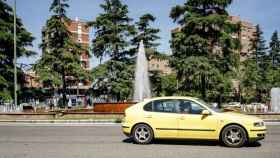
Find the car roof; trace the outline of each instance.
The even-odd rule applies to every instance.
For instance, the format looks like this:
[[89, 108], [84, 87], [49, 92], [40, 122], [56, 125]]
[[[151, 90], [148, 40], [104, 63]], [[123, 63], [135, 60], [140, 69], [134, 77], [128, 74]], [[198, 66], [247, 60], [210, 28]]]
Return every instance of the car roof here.
[[196, 100], [199, 98], [184, 96], [165, 96], [163, 97], [156, 97], [144, 99], [144, 101], [151, 101], [155, 100], [168, 99], [185, 99]]

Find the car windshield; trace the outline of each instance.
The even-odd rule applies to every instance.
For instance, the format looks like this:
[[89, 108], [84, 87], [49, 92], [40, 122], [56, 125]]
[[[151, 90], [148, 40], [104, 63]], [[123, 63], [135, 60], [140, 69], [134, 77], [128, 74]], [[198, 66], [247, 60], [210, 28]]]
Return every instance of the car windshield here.
[[214, 104], [210, 104], [201, 99], [197, 99], [199, 98], [195, 99], [200, 103], [208, 107], [216, 112], [222, 113], [223, 112], [225, 111], [223, 109], [219, 109], [216, 105], [215, 107]]

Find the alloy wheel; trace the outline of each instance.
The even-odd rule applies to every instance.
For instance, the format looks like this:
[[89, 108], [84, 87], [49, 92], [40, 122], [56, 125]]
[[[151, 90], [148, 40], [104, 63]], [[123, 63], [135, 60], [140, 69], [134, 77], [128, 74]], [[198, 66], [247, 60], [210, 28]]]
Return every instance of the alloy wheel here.
[[150, 143], [153, 137], [153, 135], [152, 131], [150, 127], [144, 124], [139, 124], [141, 125], [138, 125], [134, 128], [133, 137], [136, 143], [142, 144], [146, 144]]
[[241, 127], [237, 125], [230, 125], [223, 130], [222, 135], [222, 140], [225, 145], [231, 147], [241, 147], [246, 142], [247, 138], [246, 139], [246, 134], [245, 130]]

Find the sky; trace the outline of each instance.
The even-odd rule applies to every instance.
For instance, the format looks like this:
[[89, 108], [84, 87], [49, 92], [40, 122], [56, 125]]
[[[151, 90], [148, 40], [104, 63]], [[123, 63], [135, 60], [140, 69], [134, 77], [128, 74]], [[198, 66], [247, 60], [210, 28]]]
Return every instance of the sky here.
[[[240, 16], [241, 19], [253, 23], [254, 25], [259, 24], [263, 30], [265, 39], [269, 41], [273, 32], [276, 30], [280, 31], [280, 0], [233, 0], [233, 2], [227, 10], [232, 15]], [[139, 17], [145, 13], [152, 13], [157, 19], [153, 25], [162, 31], [158, 35], [162, 38], [157, 42], [161, 43], [157, 50], [167, 53], [171, 53], [169, 41], [171, 37], [170, 32], [176, 25], [169, 16], [170, 11], [172, 7], [178, 4], [182, 4], [187, 0], [122, 0], [124, 4], [127, 4], [129, 9], [129, 16], [137, 21]], [[41, 51], [38, 47], [41, 42], [41, 30], [50, 16], [49, 7], [52, 1], [53, 0], [16, 0], [17, 4], [17, 15], [21, 18], [23, 23], [26, 28], [36, 39], [34, 40], [32, 49], [37, 52], [37, 55], [27, 58], [23, 57], [18, 60], [19, 63], [32, 64], [36, 62], [40, 57]], [[69, 7], [66, 14], [72, 19], [77, 18], [88, 21], [92, 21], [103, 11], [99, 6], [104, 0], [68, 0]], [[91, 68], [97, 65], [99, 60], [92, 56], [91, 61]], [[90, 35], [91, 40], [94, 36], [94, 30], [91, 28]], [[14, 0], [6, 0], [11, 6]]]

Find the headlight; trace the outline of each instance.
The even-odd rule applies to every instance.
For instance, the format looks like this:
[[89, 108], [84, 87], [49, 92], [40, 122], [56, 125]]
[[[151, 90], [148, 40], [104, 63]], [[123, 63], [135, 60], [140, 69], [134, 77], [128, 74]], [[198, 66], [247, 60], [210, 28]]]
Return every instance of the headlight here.
[[255, 122], [254, 125], [256, 127], [260, 127], [264, 126], [264, 122]]

